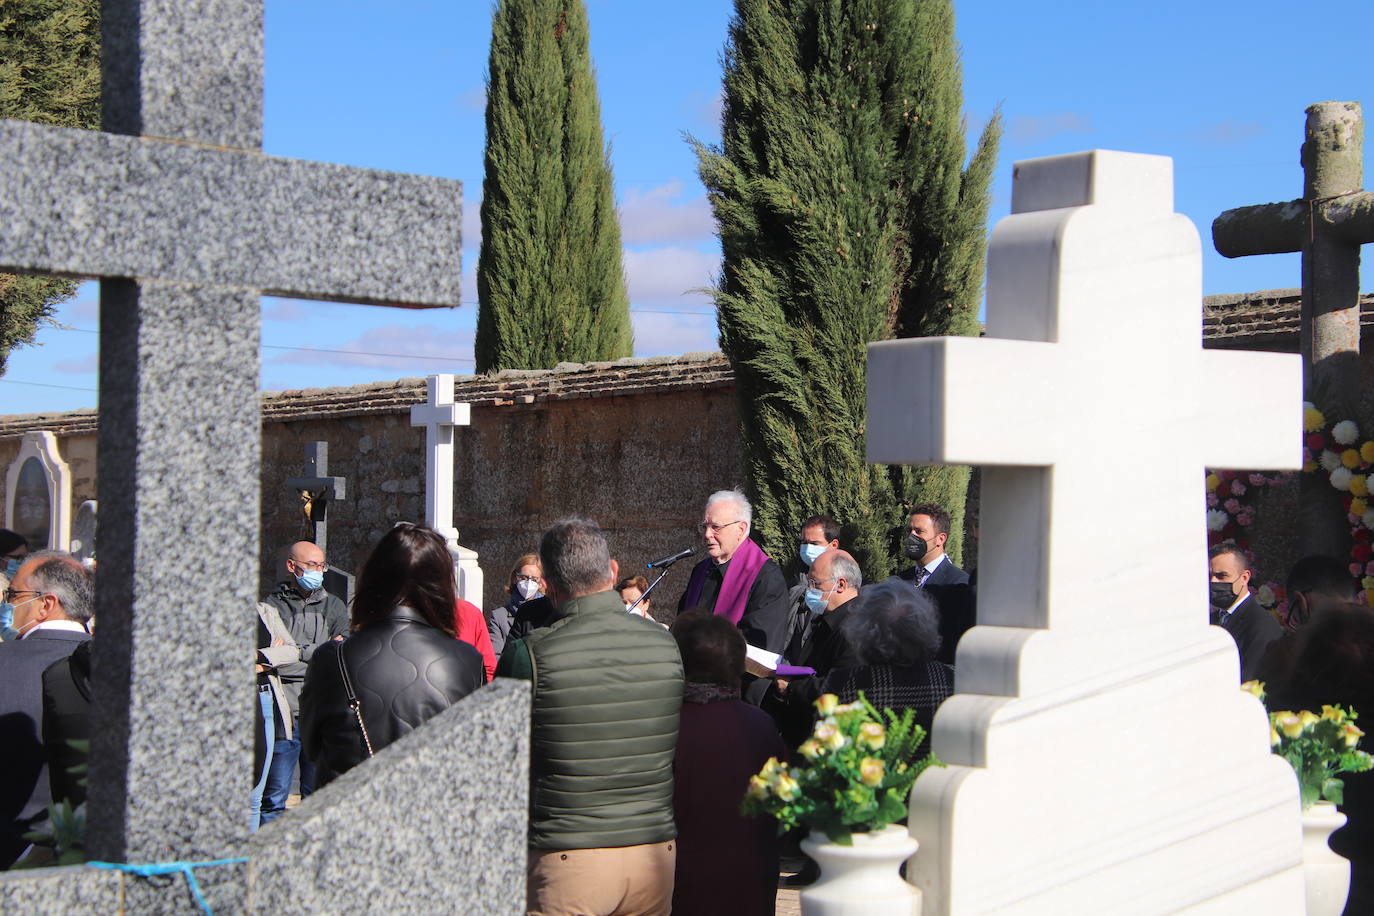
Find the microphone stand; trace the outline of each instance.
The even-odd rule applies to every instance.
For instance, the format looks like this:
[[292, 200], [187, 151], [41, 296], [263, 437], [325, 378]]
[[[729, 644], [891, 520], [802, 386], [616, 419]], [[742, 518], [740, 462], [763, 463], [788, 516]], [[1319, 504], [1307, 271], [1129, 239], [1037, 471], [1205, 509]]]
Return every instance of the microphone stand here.
[[630, 607], [626, 612], [633, 612], [635, 608], [649, 596], [667, 574], [673, 564], [678, 561], [671, 563], [665, 564], [659, 567], [659, 574], [643, 593]]

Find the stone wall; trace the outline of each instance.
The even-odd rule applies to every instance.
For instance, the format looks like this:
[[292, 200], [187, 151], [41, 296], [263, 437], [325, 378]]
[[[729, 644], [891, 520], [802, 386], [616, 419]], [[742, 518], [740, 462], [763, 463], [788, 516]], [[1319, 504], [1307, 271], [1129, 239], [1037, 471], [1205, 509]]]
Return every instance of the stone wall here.
[[[510, 565], [520, 554], [535, 549], [540, 532], [556, 518], [575, 511], [591, 515], [604, 525], [623, 571], [639, 570], [647, 560], [697, 542], [694, 529], [706, 493], [743, 483], [733, 376], [719, 353], [558, 366], [546, 371], [511, 370], [490, 376], [458, 376], [455, 399], [471, 403], [471, 426], [456, 433], [455, 513], [462, 543], [478, 551], [485, 578], [485, 607], [502, 602]], [[424, 429], [409, 426], [409, 407], [426, 399], [423, 378], [342, 388], [277, 392], [263, 394], [262, 554], [258, 580], [264, 590], [280, 575], [284, 547], [305, 533], [298, 498], [284, 487], [287, 478], [301, 475], [305, 444], [316, 439], [329, 442], [329, 473], [347, 478], [348, 499], [331, 507], [329, 529], [330, 560], [355, 573], [376, 541], [397, 520], [423, 520]], [[1202, 311], [1206, 347], [1298, 351], [1299, 298], [1296, 289], [1207, 297]], [[73, 507], [95, 496], [95, 410], [0, 418], [0, 467], [12, 462], [24, 431], [53, 430], [73, 474]], [[1265, 491], [1258, 503], [1259, 518], [1251, 532], [1262, 578], [1281, 581], [1288, 565], [1301, 553], [1291, 526], [1297, 485]], [[662, 586], [658, 611], [669, 611], [684, 587], [688, 563], [675, 566]], [[184, 493], [178, 502], [192, 525], [197, 513], [196, 493]], [[1374, 328], [1374, 296], [1363, 297], [1363, 327]], [[1365, 373], [1374, 379], [1374, 338], [1363, 347]], [[971, 540], [967, 565], [976, 566]]]

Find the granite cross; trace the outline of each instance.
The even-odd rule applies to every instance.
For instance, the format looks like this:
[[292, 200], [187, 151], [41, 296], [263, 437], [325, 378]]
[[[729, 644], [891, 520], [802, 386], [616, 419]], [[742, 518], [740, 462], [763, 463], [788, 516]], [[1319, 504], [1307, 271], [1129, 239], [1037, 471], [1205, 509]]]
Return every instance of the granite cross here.
[[[215, 859], [245, 839], [254, 744], [247, 714], [254, 704], [251, 668], [259, 544], [259, 297], [263, 292], [304, 298], [412, 306], [458, 306], [461, 191], [457, 182], [264, 156], [261, 152], [263, 25], [262, 0], [106, 0], [102, 15], [103, 133], [0, 121], [0, 269], [101, 278], [99, 490], [103, 529], [98, 598], [88, 851], [113, 862]], [[202, 885], [243, 878], [228, 867], [201, 878]], [[159, 904], [131, 898], [130, 908], [151, 913]]]
[[1229, 258], [1276, 253], [1302, 252], [1302, 289], [1300, 351], [1304, 359], [1305, 391], [1327, 409], [1344, 410], [1343, 417], [1356, 405], [1360, 372], [1358, 357], [1360, 347], [1359, 274], [1361, 245], [1374, 243], [1374, 193], [1362, 190], [1363, 123], [1360, 105], [1355, 102], [1324, 102], [1309, 106], [1301, 155], [1304, 174], [1303, 196], [1297, 200], [1236, 208], [1222, 213], [1212, 224], [1213, 241], [1218, 252]]
[[454, 375], [438, 374], [427, 378], [427, 402], [411, 407], [411, 425], [426, 428], [426, 456], [425, 511], [426, 523], [446, 538], [453, 560], [458, 596], [481, 607], [483, 599], [483, 577], [476, 552], [459, 544], [459, 533], [453, 522], [454, 464], [454, 427], [470, 424], [470, 404], [454, 402]]
[[[928, 912], [1164, 912], [1207, 901], [1231, 912], [1267, 893], [1271, 911], [1301, 911], [1302, 889], [1296, 786], [1286, 763], [1269, 753], [1264, 710], [1239, 687], [1236, 646], [1228, 633], [1207, 625], [1206, 550], [1201, 483], [1204, 467], [1297, 467], [1301, 376], [1297, 356], [1201, 349], [1201, 257], [1196, 229], [1172, 208], [1172, 162], [1164, 157], [1097, 151], [1016, 164], [1011, 215], [996, 226], [988, 249], [987, 337], [889, 341], [869, 345], [867, 454], [873, 462], [983, 465], [978, 624], [957, 645], [956, 693], [935, 715], [932, 750], [950, 766], [925, 772], [912, 791], [911, 829], [922, 844], [907, 874], [927, 892]], [[1255, 421], [1242, 431], [1217, 420], [1209, 392], [1243, 390]]]

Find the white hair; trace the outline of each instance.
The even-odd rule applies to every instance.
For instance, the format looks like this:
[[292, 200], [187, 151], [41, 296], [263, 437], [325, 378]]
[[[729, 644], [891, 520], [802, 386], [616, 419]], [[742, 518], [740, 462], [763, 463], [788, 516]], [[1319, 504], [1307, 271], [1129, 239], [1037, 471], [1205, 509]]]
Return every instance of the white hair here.
[[716, 491], [709, 496], [705, 505], [707, 511], [716, 503], [728, 502], [733, 504], [737, 507], [740, 520], [745, 522], [748, 528], [752, 529], [752, 507], [742, 490], [736, 489]]

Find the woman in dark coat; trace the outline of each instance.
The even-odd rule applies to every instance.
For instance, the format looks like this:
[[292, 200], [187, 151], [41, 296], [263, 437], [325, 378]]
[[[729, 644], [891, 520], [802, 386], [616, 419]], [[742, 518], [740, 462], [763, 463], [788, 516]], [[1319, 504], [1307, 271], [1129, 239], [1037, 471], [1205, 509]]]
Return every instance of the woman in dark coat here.
[[301, 694], [301, 735], [304, 752], [317, 762], [320, 786], [369, 757], [360, 723], [349, 706], [340, 658], [359, 703], [364, 727], [374, 753], [397, 740], [483, 685], [485, 679], [482, 658], [478, 650], [456, 638], [453, 629], [455, 594], [452, 565], [445, 540], [432, 529], [400, 522], [381, 540], [362, 568], [352, 611], [352, 634], [345, 642], [332, 641], [315, 649]]
[[865, 663], [861, 666], [832, 670], [821, 686], [821, 693], [834, 693], [842, 703], [854, 702], [861, 690], [874, 708], [915, 711], [915, 721], [927, 731], [927, 737], [917, 754], [924, 755], [929, 749], [929, 734], [937, 707], [952, 694], [954, 686], [953, 668], [935, 659], [941, 643], [939, 610], [929, 594], [901, 580], [892, 579], [864, 588], [853, 602], [842, 628], [855, 654]]
[[740, 699], [740, 684], [744, 670], [745, 642], [738, 629], [725, 617], [693, 612], [679, 616], [670, 629], [678, 643], [686, 681], [674, 770], [674, 805], [678, 842], [672, 912], [676, 916], [773, 916], [778, 876], [778, 850], [775, 820], [763, 817], [745, 817], [738, 812], [750, 780], [772, 756], [783, 760], [786, 751], [769, 715]]

